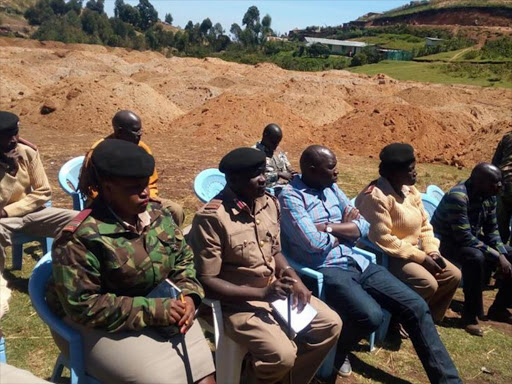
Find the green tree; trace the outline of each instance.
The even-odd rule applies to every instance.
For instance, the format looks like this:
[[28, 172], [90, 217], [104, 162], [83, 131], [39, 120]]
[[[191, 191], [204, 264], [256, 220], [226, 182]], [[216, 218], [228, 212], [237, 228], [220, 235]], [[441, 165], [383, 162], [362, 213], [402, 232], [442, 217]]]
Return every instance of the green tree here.
[[242, 30], [240, 26], [236, 23], [234, 23], [231, 25], [230, 32], [234, 37], [236, 42], [241, 42], [241, 38]]
[[205, 18], [200, 25], [199, 30], [201, 37], [205, 38], [212, 27], [213, 25], [210, 19], [209, 18]]
[[104, 0], [89, 0], [86, 4], [86, 8], [92, 11], [94, 11], [100, 14], [103, 14], [104, 12]]
[[255, 6], [250, 6], [244, 15], [242, 22], [242, 25], [244, 25], [251, 30], [255, 31], [255, 30], [260, 22], [260, 13], [257, 7]]
[[138, 9], [128, 4], [125, 4], [123, 0], [116, 0], [114, 10], [114, 15], [118, 18], [124, 22], [131, 24], [133, 26], [138, 27], [140, 23], [140, 15]]
[[173, 22], [173, 18], [171, 13], [167, 13], [165, 16], [165, 22], [171, 25], [172, 25]]
[[330, 53], [330, 50], [328, 46], [320, 43], [314, 43], [306, 49], [308, 56], [313, 57], [320, 57], [320, 56], [324, 57], [328, 57]]
[[67, 12], [72, 11], [76, 12], [77, 15], [80, 15], [82, 8], [83, 1], [81, 0], [69, 0], [66, 5], [66, 10]]
[[57, 15], [64, 15], [66, 12], [67, 14], [67, 8], [66, 4], [64, 0], [50, 0], [49, 4], [56, 16]]
[[148, 29], [158, 21], [158, 13], [151, 3], [147, 0], [139, 0], [139, 4], [135, 7], [138, 11], [140, 15], [139, 28], [144, 31]]
[[272, 19], [270, 15], [267, 14], [262, 18], [261, 23], [262, 26], [261, 30], [262, 34], [261, 41], [265, 41], [266, 40], [266, 36], [273, 35], [274, 33], [271, 27]]
[[46, 21], [48, 21], [56, 16], [48, 0], [39, 0], [34, 6], [30, 7], [25, 11], [24, 15], [25, 19], [29, 22], [30, 25], [42, 25]]

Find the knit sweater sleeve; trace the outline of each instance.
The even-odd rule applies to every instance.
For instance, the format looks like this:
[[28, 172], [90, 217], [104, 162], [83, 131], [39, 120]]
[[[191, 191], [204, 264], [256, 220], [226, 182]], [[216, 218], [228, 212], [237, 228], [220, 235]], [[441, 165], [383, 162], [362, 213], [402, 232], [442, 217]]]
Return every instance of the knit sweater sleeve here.
[[371, 194], [367, 194], [362, 198], [358, 207], [361, 213], [370, 224], [370, 229], [368, 234], [368, 238], [377, 245], [390, 256], [405, 259], [409, 259], [418, 263], [422, 263], [426, 256], [425, 252], [414, 246], [408, 242], [400, 239], [396, 236], [392, 234], [392, 220], [387, 205], [387, 201]]
[[35, 156], [29, 160], [28, 170], [32, 191], [23, 198], [4, 207], [5, 211], [9, 217], [20, 217], [32, 212], [44, 205], [51, 197], [51, 189], [38, 152], [35, 152]]

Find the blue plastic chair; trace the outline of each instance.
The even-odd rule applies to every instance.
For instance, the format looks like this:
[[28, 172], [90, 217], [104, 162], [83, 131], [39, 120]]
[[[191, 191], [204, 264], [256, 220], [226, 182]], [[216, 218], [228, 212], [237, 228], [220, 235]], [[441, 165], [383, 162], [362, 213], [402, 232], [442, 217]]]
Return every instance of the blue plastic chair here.
[[6, 364], [6, 354], [5, 345], [5, 341], [4, 337], [1, 337], [0, 340], [0, 363], [2, 363]]
[[433, 217], [434, 213], [437, 208], [439, 201], [432, 197], [426, 194], [421, 193], [422, 198], [422, 202], [425, 209], [425, 210], [429, 216], [429, 222], [432, 217]]
[[426, 194], [434, 199], [435, 199], [439, 204], [442, 199], [444, 195], [444, 193], [442, 189], [436, 185], [430, 185], [427, 187]]
[[62, 189], [68, 194], [72, 197], [73, 205], [73, 209], [80, 211], [84, 209], [85, 204], [86, 200], [82, 194], [77, 191], [80, 172], [85, 156], [80, 156], [72, 159], [65, 163], [61, 168], [58, 175], [59, 183]]
[[[52, 238], [39, 237], [35, 236], [28, 235], [21, 232], [16, 232], [11, 235], [12, 251], [12, 270], [21, 270], [22, 266], [23, 258], [23, 244], [31, 242], [40, 242], [43, 254], [43, 255], [50, 251], [52, 246], [53, 240]], [[45, 204], [46, 208], [51, 206], [51, 201], [49, 201]]]
[[226, 184], [226, 180], [224, 174], [215, 168], [211, 168], [202, 171], [197, 175], [194, 181], [194, 191], [196, 195], [203, 203], [207, 203], [213, 198], [221, 191], [223, 190]]
[[29, 294], [33, 306], [39, 316], [49, 327], [53, 331], [69, 343], [69, 360], [61, 353], [57, 360], [52, 374], [51, 381], [56, 382], [61, 378], [64, 367], [69, 367], [71, 374], [71, 384], [100, 384], [97, 380], [89, 376], [85, 373], [82, 342], [80, 333], [69, 326], [53, 313], [47, 304], [45, 295], [47, 282], [52, 274], [52, 266], [51, 253], [49, 252], [36, 264], [29, 281]]

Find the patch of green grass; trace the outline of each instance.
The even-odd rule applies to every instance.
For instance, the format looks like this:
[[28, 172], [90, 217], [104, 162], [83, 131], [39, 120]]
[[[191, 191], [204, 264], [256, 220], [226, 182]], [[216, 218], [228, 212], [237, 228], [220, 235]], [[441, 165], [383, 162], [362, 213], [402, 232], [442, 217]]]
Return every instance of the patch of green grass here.
[[349, 71], [356, 73], [361, 73], [373, 76], [379, 73], [383, 73], [398, 80], [407, 80], [446, 84], [460, 84], [480, 86], [492, 86], [508, 88], [512, 88], [512, 81], [507, 79], [502, 79], [499, 81], [494, 81], [495, 78], [485, 71], [479, 74], [474, 75], [465, 71], [448, 73], [446, 70], [449, 64], [444, 64], [424, 63], [408, 61], [390, 61], [386, 60], [379, 63], [350, 68]]
[[356, 38], [351, 40], [367, 42], [366, 43], [370, 44], [375, 44], [387, 49], [399, 49], [409, 51], [422, 48], [425, 44], [425, 39], [420, 37], [415, 36], [406, 34], [388, 34], [384, 33], [376, 36], [368, 36]]
[[[468, 49], [465, 48], [463, 49], [459, 49], [459, 50], [443, 52], [431, 55], [415, 58], [415, 61], [445, 61], [447, 62], [451, 60], [458, 55], [459, 55], [466, 50]], [[462, 59], [463, 55], [460, 58]]]

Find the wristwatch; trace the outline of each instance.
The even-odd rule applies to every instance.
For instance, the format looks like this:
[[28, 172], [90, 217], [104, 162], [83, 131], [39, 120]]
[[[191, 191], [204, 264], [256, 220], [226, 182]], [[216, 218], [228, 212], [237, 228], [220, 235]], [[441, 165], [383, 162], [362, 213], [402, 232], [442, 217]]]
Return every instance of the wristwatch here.
[[328, 232], [329, 234], [332, 233], [333, 229], [331, 226], [327, 225], [325, 230], [327, 234]]

